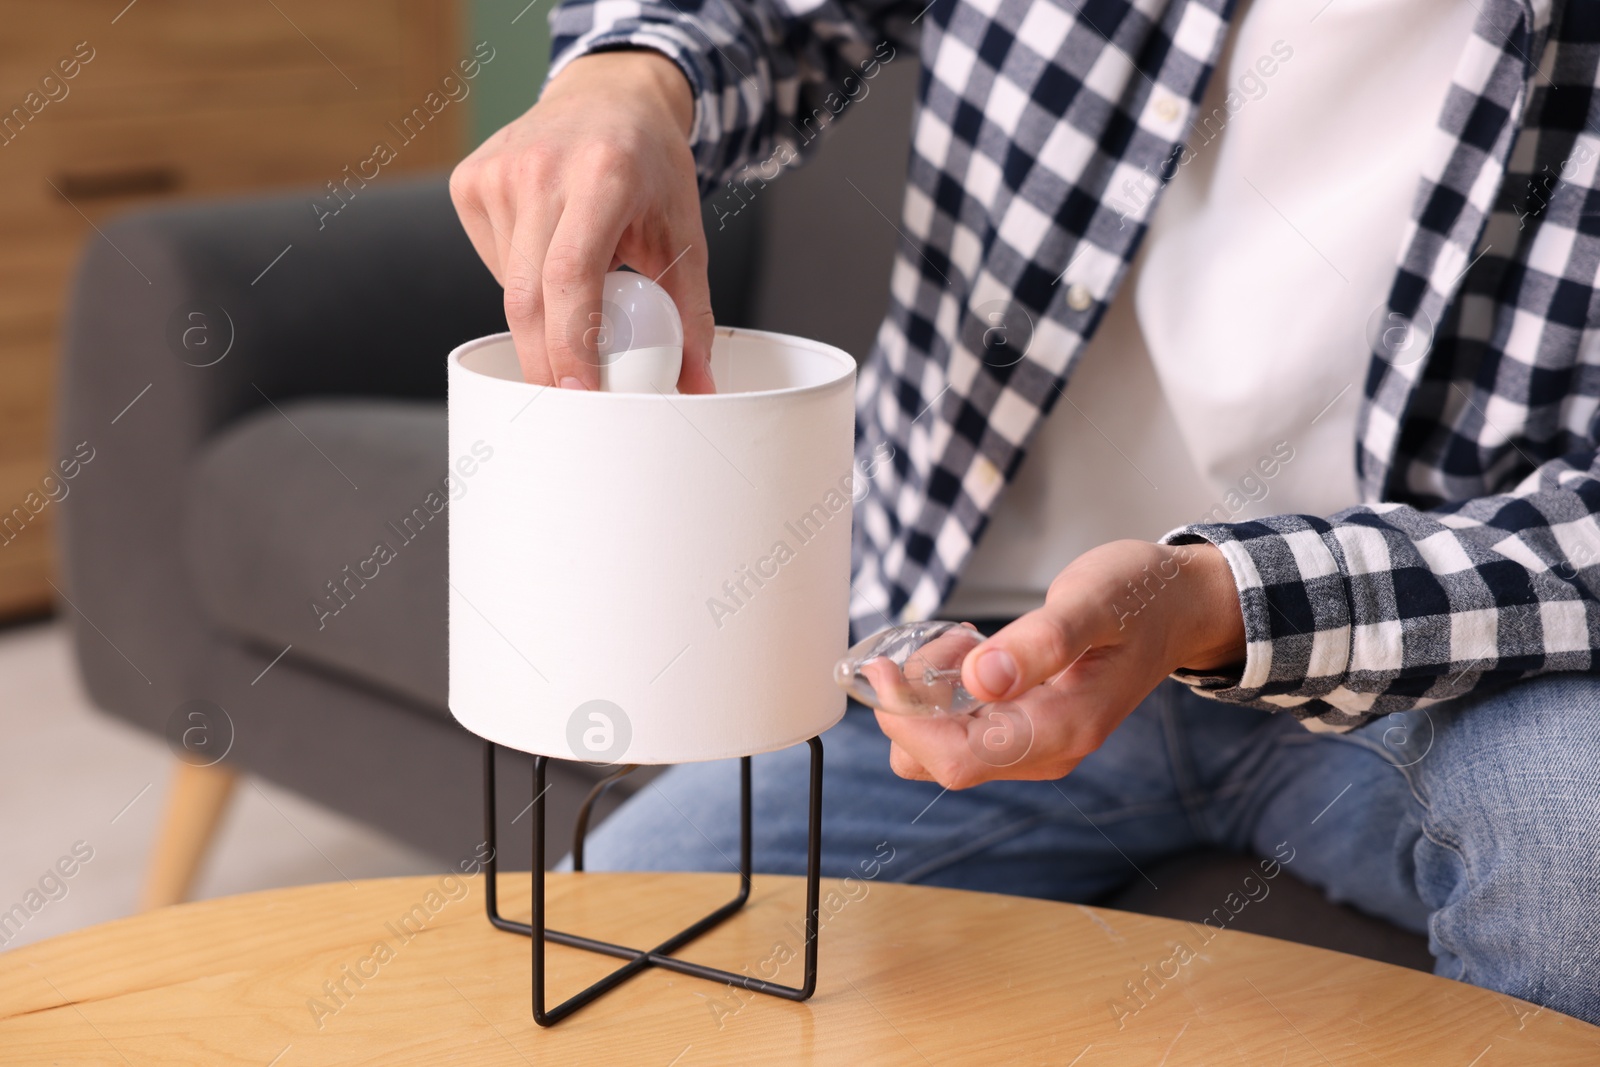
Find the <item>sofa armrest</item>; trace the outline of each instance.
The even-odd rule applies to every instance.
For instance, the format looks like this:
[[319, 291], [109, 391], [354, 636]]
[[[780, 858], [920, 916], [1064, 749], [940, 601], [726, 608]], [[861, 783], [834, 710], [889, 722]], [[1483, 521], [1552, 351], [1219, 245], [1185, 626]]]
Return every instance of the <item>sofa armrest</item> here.
[[71, 294], [59, 381], [56, 453], [69, 458], [83, 441], [94, 451], [59, 506], [61, 570], [85, 680], [97, 704], [159, 730], [177, 704], [206, 694], [201, 667], [219, 638], [207, 623], [185, 577], [178, 534], [190, 466], [208, 438], [246, 412], [311, 394], [444, 398], [446, 353], [463, 340], [505, 328], [500, 290], [459, 227], [442, 178], [363, 190], [340, 214], [318, 222], [305, 195], [186, 204], [130, 214], [110, 223], [87, 242]]

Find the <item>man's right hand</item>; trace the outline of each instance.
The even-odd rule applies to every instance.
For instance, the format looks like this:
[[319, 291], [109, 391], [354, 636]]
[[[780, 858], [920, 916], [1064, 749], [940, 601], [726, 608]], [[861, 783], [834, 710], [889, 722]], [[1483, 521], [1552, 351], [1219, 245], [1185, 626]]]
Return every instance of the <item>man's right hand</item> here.
[[684, 348], [679, 390], [688, 394], [714, 392], [709, 366], [713, 324], [707, 280], [707, 247], [701, 219], [695, 168], [688, 142], [694, 108], [692, 89], [675, 63], [659, 53], [642, 50], [600, 53], [577, 58], [549, 83], [536, 106], [496, 133], [455, 168], [450, 184], [454, 205], [475, 248], [504, 289], [506, 314], [525, 379], [538, 384], [596, 390], [599, 378], [595, 339], [600, 320], [602, 275], [622, 263], [658, 280], [676, 302], [683, 322]]

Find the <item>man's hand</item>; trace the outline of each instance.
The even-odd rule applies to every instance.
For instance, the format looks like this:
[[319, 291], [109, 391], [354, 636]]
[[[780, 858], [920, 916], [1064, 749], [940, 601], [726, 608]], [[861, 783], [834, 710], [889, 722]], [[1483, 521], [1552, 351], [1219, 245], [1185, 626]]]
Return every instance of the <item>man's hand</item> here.
[[709, 366], [713, 324], [707, 281], [707, 248], [701, 220], [694, 163], [687, 139], [693, 117], [693, 96], [687, 81], [672, 60], [650, 50], [599, 53], [577, 59], [553, 79], [534, 108], [496, 133], [455, 168], [450, 184], [453, 201], [474, 247], [504, 288], [506, 313], [525, 378], [537, 384], [596, 389], [599, 381], [596, 343], [603, 273], [623, 263], [659, 281], [675, 301], [684, 324], [684, 348], [679, 390], [688, 393], [714, 392]]
[[891, 766], [901, 777], [936, 781], [948, 788], [966, 788], [991, 779], [1055, 779], [1063, 776], [1094, 751], [1153, 688], [1176, 668], [1215, 669], [1243, 661], [1245, 648], [1242, 614], [1233, 578], [1220, 550], [1209, 544], [1166, 546], [1131, 540], [1106, 544], [1079, 557], [1053, 581], [1044, 607], [1020, 618], [968, 653], [962, 664], [962, 683], [975, 697], [992, 703], [973, 717], [915, 717], [877, 712], [878, 724], [892, 741]]

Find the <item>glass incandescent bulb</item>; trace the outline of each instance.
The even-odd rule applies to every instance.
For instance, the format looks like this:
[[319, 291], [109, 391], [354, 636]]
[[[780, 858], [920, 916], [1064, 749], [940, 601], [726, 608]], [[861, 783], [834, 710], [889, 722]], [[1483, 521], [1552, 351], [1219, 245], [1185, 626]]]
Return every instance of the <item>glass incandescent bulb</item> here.
[[961, 666], [967, 654], [985, 639], [974, 626], [946, 621], [925, 621], [902, 624], [883, 630], [852, 647], [835, 666], [835, 682], [852, 697], [869, 706], [889, 713], [918, 716], [971, 714], [986, 706], [961, 684]]
[[675, 394], [682, 362], [683, 331], [679, 313], [670, 295], [651, 279], [637, 273], [614, 271], [604, 275], [599, 329], [593, 330], [587, 339], [595, 346], [599, 366], [601, 391]]

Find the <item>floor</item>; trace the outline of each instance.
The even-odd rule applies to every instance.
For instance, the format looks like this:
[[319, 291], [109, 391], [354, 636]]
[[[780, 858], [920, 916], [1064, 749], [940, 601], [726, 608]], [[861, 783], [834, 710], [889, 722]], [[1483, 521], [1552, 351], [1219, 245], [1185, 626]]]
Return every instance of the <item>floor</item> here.
[[[0, 929], [0, 951], [133, 912], [165, 796], [172, 759], [163, 741], [95, 711], [81, 688], [64, 629], [48, 622], [0, 630], [0, 915], [20, 904], [33, 913], [14, 937]], [[439, 869], [438, 862], [332, 812], [258, 780], [246, 779], [239, 787], [200, 877], [195, 896], [202, 898], [336, 879], [341, 871], [352, 879], [426, 873]], [[80, 860], [71, 878], [59, 879], [52, 869], [68, 855]]]

